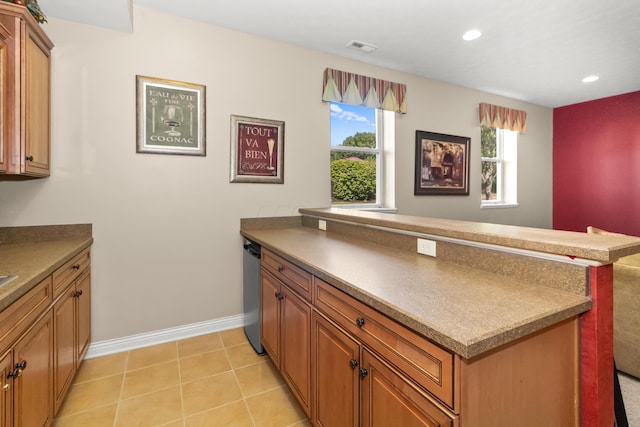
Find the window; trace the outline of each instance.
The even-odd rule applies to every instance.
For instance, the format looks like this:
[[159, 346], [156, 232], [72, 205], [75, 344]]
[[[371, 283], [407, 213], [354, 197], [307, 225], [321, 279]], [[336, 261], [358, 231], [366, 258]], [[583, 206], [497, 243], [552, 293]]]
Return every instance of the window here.
[[494, 207], [517, 206], [517, 132], [481, 126], [481, 203], [482, 207]]
[[332, 205], [338, 207], [366, 207], [370, 208], [393, 207], [392, 193], [384, 190], [393, 187], [389, 182], [393, 175], [392, 155], [388, 153], [393, 149], [394, 113], [373, 108], [330, 102], [331, 137], [331, 195]]

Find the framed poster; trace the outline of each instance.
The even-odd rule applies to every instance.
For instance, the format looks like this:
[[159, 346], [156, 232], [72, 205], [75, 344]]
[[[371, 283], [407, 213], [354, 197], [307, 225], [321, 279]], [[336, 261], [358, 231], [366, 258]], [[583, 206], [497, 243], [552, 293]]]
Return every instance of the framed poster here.
[[205, 139], [205, 86], [194, 84], [136, 75], [137, 99], [137, 143], [136, 152], [142, 153], [172, 154], [206, 156]]
[[470, 138], [423, 131], [417, 130], [416, 137], [415, 178], [414, 195], [469, 195], [469, 158]]
[[230, 182], [269, 183], [282, 184], [284, 180], [284, 122], [280, 121], [231, 115], [231, 171]]

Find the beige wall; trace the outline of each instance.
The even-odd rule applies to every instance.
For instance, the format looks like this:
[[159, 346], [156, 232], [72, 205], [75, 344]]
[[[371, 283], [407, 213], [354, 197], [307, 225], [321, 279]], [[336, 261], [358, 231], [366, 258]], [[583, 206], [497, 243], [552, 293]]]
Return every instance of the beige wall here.
[[[241, 314], [241, 238], [238, 232], [240, 217], [295, 215], [299, 207], [320, 207], [329, 205], [329, 106], [320, 102], [322, 73], [327, 66], [408, 84], [409, 114], [396, 117], [396, 203], [401, 213], [547, 227], [551, 227], [551, 110], [295, 47], [160, 13], [150, 9], [134, 7], [134, 33], [124, 33], [53, 19], [44, 28], [54, 42], [52, 93], [52, 171], [49, 179], [20, 182], [0, 182], [0, 226], [75, 223], [92, 223], [95, 242], [93, 248], [93, 341], [100, 341]], [[205, 84], [207, 92], [207, 157], [136, 154], [135, 74]], [[520, 207], [516, 209], [479, 210], [479, 129], [476, 116], [478, 102], [491, 102], [529, 111], [529, 133], [520, 138]], [[418, 129], [472, 137], [471, 195], [467, 197], [413, 197], [414, 130]], [[229, 184], [230, 115], [235, 114], [285, 121], [285, 184]]]

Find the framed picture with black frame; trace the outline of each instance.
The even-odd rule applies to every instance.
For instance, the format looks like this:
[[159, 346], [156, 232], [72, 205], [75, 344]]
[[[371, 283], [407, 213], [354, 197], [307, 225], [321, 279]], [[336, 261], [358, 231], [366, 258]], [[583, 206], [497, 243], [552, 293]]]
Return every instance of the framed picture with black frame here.
[[417, 130], [416, 135], [415, 176], [414, 195], [469, 195], [469, 160], [470, 138]]

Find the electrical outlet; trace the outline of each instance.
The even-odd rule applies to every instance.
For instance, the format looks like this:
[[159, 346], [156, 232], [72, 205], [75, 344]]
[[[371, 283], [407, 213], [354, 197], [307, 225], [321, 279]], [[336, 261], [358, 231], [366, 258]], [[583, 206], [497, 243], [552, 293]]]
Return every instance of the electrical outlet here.
[[436, 242], [431, 240], [424, 239], [418, 238], [417, 241], [417, 252], [421, 254], [430, 256], [435, 257], [436, 255]]
[[326, 231], [326, 221], [324, 220], [319, 220], [318, 223], [318, 228], [321, 230]]

